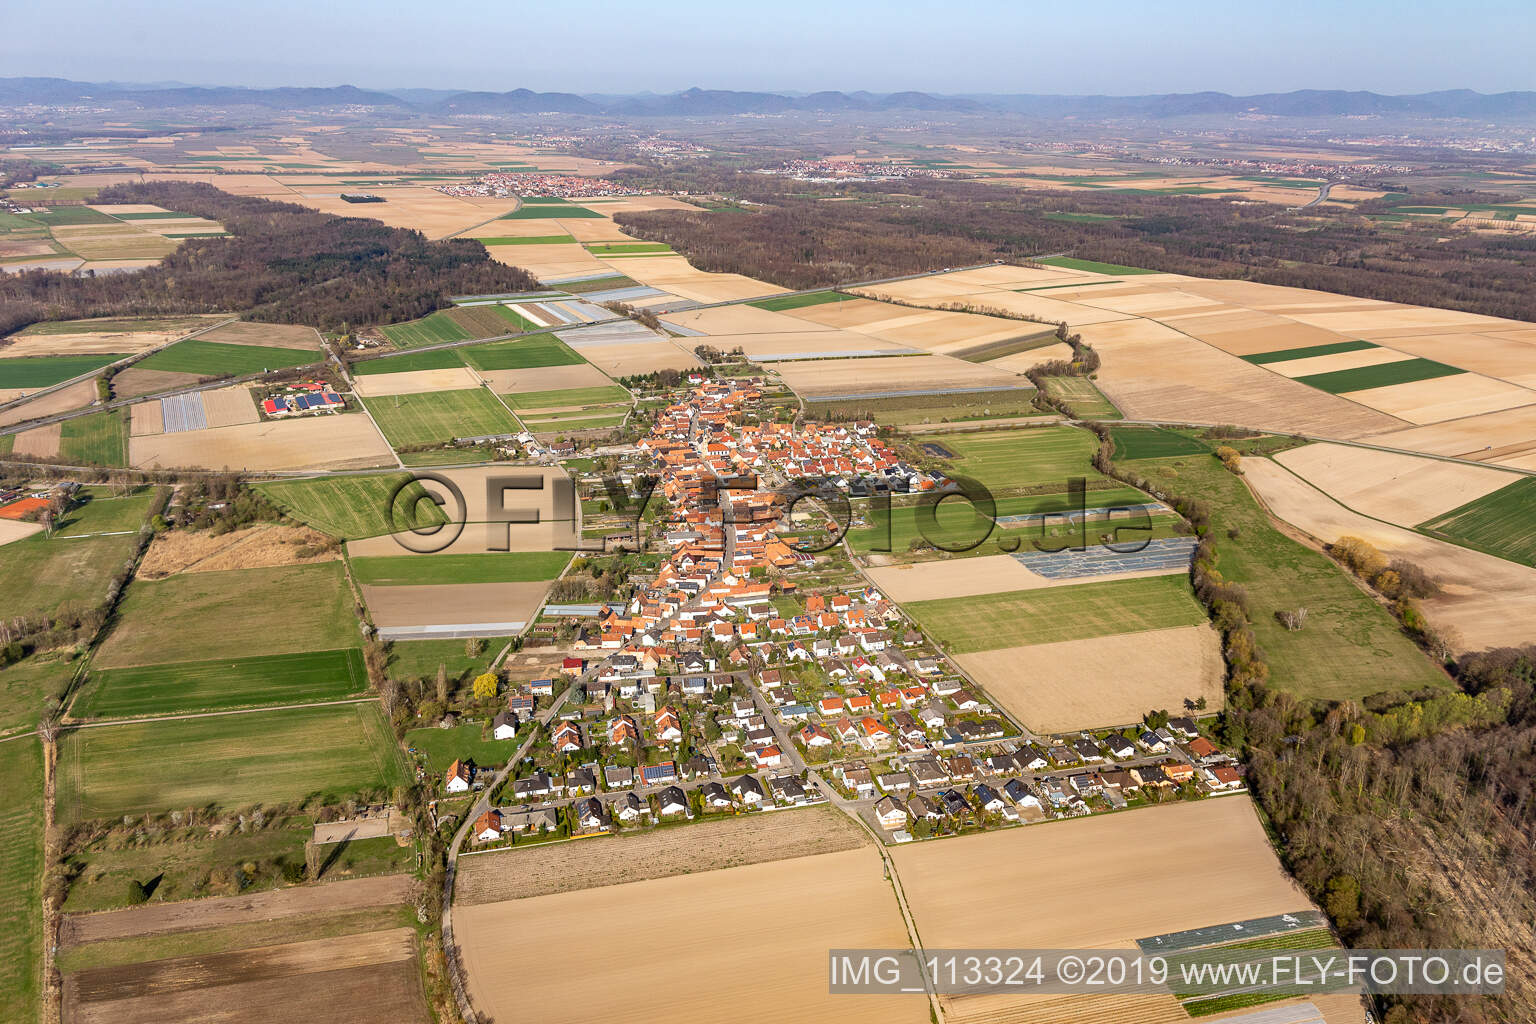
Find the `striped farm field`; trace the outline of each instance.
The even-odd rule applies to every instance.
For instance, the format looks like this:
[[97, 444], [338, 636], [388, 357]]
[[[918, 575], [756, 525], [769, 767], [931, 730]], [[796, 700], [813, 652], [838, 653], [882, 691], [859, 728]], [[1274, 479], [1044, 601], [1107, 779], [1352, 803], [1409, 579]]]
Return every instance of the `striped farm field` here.
[[1420, 525], [1425, 532], [1526, 565], [1536, 565], [1536, 478], [1526, 477]]
[[0, 390], [46, 388], [94, 371], [123, 358], [123, 354], [84, 354], [71, 356], [49, 356], [0, 359]]
[[1457, 367], [1422, 358], [1403, 360], [1293, 378], [1304, 384], [1334, 394], [1341, 394], [1461, 374], [1465, 371]]
[[529, 322], [514, 310], [502, 304], [489, 304], [485, 305], [458, 306], [441, 313], [469, 332], [472, 338], [489, 338], [533, 329]]
[[535, 582], [556, 579], [571, 559], [570, 552], [536, 552], [499, 552], [460, 554], [377, 556], [353, 558], [351, 564], [354, 577], [360, 584], [377, 586], [434, 585], [516, 582]]
[[1121, 414], [1088, 378], [1076, 376], [1051, 376], [1042, 378], [1046, 392], [1053, 398], [1066, 403], [1077, 417], [1092, 419], [1121, 419]]
[[394, 738], [375, 703], [365, 703], [85, 728], [69, 733], [60, 745], [58, 814], [68, 822], [207, 806], [226, 808], [383, 796], [405, 780], [404, 771]]
[[982, 601], [969, 597], [912, 602], [905, 607], [935, 641], [956, 655], [1028, 644], [1048, 643], [1199, 624], [1207, 618], [1195, 599], [1188, 581], [1182, 574], [1080, 584], [1072, 586], [994, 594]]
[[591, 415], [599, 410], [590, 410], [586, 413], [575, 413], [535, 419], [523, 417], [523, 421], [530, 431], [537, 433], [552, 433], [604, 429], [618, 426], [625, 420], [625, 413], [619, 412], [608, 415]]
[[578, 388], [560, 389], [512, 394], [504, 397], [507, 403], [516, 410], [531, 410], [612, 404], [628, 404], [631, 396], [625, 388], [615, 385]]
[[552, 334], [542, 334], [531, 337], [466, 347], [460, 351], [466, 363], [478, 370], [491, 371], [534, 368], [546, 366], [573, 365], [586, 361]]
[[64, 421], [61, 427], [59, 457], [65, 464], [86, 464], [121, 467], [127, 465], [128, 421], [122, 409], [94, 413]]
[[512, 416], [493, 395], [481, 388], [389, 396], [362, 400], [391, 445], [397, 447], [447, 443], [456, 438], [515, 435], [519, 428]]
[[940, 444], [957, 455], [945, 468], [950, 472], [977, 480], [994, 491], [1015, 487], [1053, 482], [1063, 484], [1070, 477], [1101, 478], [1090, 464], [1098, 445], [1097, 438], [1086, 430], [1062, 426], [964, 433], [924, 435], [923, 441]]
[[419, 320], [379, 328], [380, 332], [397, 348], [409, 348], [455, 342], [473, 340], [475, 335], [448, 316], [442, 310]]
[[230, 344], [189, 337], [135, 364], [136, 369], [166, 372], [188, 373], [211, 377], [240, 376], [273, 370], [308, 365], [319, 361], [319, 354], [313, 351], [265, 346]]
[[[445, 522], [447, 517], [436, 504], [426, 499], [426, 493], [419, 484], [411, 484], [409, 475], [402, 474], [342, 476], [306, 480], [254, 484], [255, 489], [293, 518], [337, 539], [359, 539], [387, 534], [399, 530]], [[392, 518], [388, 508], [393, 496], [395, 512]]]
[[1117, 427], [1112, 427], [1110, 433], [1114, 443], [1116, 457], [1128, 460], [1165, 457], [1189, 454], [1202, 454], [1210, 450], [1209, 446], [1197, 439], [1162, 428]]
[[0, 913], [8, 924], [0, 935], [0, 1006], [8, 1007], [6, 1020], [37, 1020], [41, 972], [42, 942], [41, 880], [43, 863], [43, 770], [41, 745], [34, 739], [28, 738], [0, 744]]
[[378, 375], [392, 373], [447, 369], [456, 369], [464, 365], [454, 349], [432, 349], [423, 351], [408, 352], [376, 359], [361, 360], [352, 365], [351, 372], [356, 376]]
[[127, 717], [333, 700], [364, 693], [369, 685], [358, 647], [321, 652], [266, 656], [253, 659], [223, 660], [105, 670], [93, 674], [89, 687], [70, 712], [77, 717]]

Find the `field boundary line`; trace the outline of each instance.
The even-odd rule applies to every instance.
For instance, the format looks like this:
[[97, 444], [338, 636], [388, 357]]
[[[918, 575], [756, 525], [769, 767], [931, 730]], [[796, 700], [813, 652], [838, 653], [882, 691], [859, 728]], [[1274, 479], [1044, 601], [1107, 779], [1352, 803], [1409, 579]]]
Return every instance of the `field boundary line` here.
[[117, 726], [253, 714], [313, 708], [366, 704], [374, 701], [374, 697], [359, 697], [309, 703], [294, 703], [254, 708], [235, 709], [118, 719], [69, 721], [64, 724], [68, 731]]

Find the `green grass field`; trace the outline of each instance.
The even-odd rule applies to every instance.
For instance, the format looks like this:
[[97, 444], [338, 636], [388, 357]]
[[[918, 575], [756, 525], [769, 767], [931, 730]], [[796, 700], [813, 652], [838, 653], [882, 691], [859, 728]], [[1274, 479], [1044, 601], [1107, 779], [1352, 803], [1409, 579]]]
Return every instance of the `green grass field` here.
[[1205, 613], [1194, 597], [1187, 577], [1179, 574], [995, 594], [982, 598], [971, 597], [912, 602], [905, 607], [937, 643], [956, 654], [1192, 625], [1206, 621]]
[[[1448, 686], [1449, 681], [1402, 632], [1390, 614], [1352, 582], [1333, 560], [1278, 533], [1241, 479], [1228, 472], [1212, 455], [1138, 462], [1130, 467], [1162, 486], [1207, 502], [1213, 509], [1212, 533], [1218, 538], [1219, 570], [1225, 579], [1244, 585], [1249, 597], [1254, 633], [1270, 664], [1272, 684], [1304, 696], [1330, 700], [1356, 699], [1375, 692]], [[1310, 615], [1304, 630], [1289, 633], [1274, 619], [1277, 611], [1306, 607]]]
[[461, 368], [464, 364], [454, 349], [433, 349], [425, 351], [408, 352], [397, 355], [358, 361], [352, 365], [351, 372], [356, 376]]
[[669, 244], [661, 243], [645, 243], [588, 243], [585, 247], [590, 254], [598, 257], [649, 254], [666, 254], [674, 252]]
[[469, 333], [470, 337], [476, 339], [492, 338], [533, 329], [533, 325], [517, 312], [501, 304], [484, 304], [486, 305], [459, 306], [443, 311], [440, 315], [448, 317]]
[[7, 455], [13, 452], [16, 434], [8, 434], [6, 435], [0, 435], [0, 455]]
[[486, 553], [355, 557], [351, 562], [353, 576], [360, 584], [386, 586], [409, 585], [437, 585], [539, 581], [556, 579], [571, 559], [570, 552], [490, 552]]
[[438, 311], [418, 320], [381, 327], [380, 332], [397, 348], [409, 348], [453, 342], [473, 340], [474, 334], [447, 315], [447, 311]]
[[485, 641], [484, 649], [478, 654], [470, 654], [465, 639], [436, 639], [393, 641], [389, 648], [389, 673], [391, 677], [404, 680], [434, 678], [441, 664], [454, 682], [463, 682], [472, 674], [477, 674], [489, 667], [491, 661], [507, 644], [509, 640], [492, 638]]
[[228, 808], [318, 800], [333, 801], [352, 796], [382, 795], [406, 780], [397, 746], [376, 705], [366, 703], [347, 706], [283, 710], [83, 729], [65, 735], [60, 745], [58, 805], [59, 818], [68, 822], [209, 806]]
[[538, 219], [602, 219], [605, 215], [596, 211], [562, 202], [554, 203], [525, 204], [518, 210], [503, 215], [498, 219], [513, 220]]
[[86, 486], [77, 493], [76, 504], [55, 524], [54, 537], [80, 537], [111, 533], [135, 532], [144, 524], [153, 495], [153, 489], [142, 485], [134, 493], [115, 498], [108, 487]]
[[775, 312], [801, 308], [854, 298], [832, 290], [826, 290], [797, 295], [770, 298], [747, 303], [752, 307]]
[[94, 673], [88, 687], [70, 710], [75, 717], [126, 717], [333, 700], [364, 693], [369, 685], [359, 648], [339, 650], [105, 670]]
[[627, 405], [631, 400], [630, 394], [622, 387], [616, 385], [598, 386], [517, 393], [504, 396], [508, 404], [515, 410], [533, 410], [621, 403]]
[[114, 218], [84, 205], [80, 206], [58, 206], [45, 208], [40, 212], [28, 216], [37, 222], [53, 226], [66, 226], [115, 223]]
[[478, 238], [474, 239], [486, 246], [519, 245], [570, 244], [575, 244], [575, 239], [567, 234], [518, 237], [504, 237]]
[[119, 333], [165, 331], [190, 331], [217, 321], [217, 317], [186, 316], [182, 317], [150, 317], [100, 318], [77, 320], [49, 321], [32, 324], [20, 332], [19, 336], [54, 335], [88, 333]]
[[574, 295], [641, 286], [640, 283], [622, 274], [613, 273], [598, 277], [575, 281], [567, 281], [556, 285], [560, 290]]
[[465, 389], [363, 399], [364, 404], [392, 446], [401, 447], [448, 442], [455, 438], [516, 434], [519, 429], [513, 418], [494, 396], [484, 389]]
[[18, 1021], [38, 1020], [43, 936], [41, 911], [43, 854], [43, 767], [40, 743], [31, 738], [0, 744], [0, 912], [10, 923], [0, 934], [0, 1006], [7, 1006], [6, 1019]]
[[[1051, 257], [1037, 261], [1043, 265], [1078, 270], [1107, 275], [1122, 276], [1160, 273], [1159, 271], [1143, 268], [1138, 268], [1069, 257]], [[1184, 188], [1173, 190], [1155, 190], [1162, 192], [1188, 192]], [[1196, 191], [1219, 191], [1221, 190], [1200, 190]]]
[[618, 426], [625, 420], [625, 413], [621, 411], [606, 415], [592, 415], [602, 410], [590, 410], [585, 413], [569, 413], [537, 418], [522, 417], [525, 426], [534, 433], [550, 433], [613, 428]]
[[[447, 522], [447, 516], [436, 504], [426, 499], [426, 493], [419, 484], [411, 484], [408, 473], [381, 475], [336, 476], [306, 480], [254, 484], [255, 489], [295, 519], [337, 539], [359, 539], [387, 534], [396, 530]], [[393, 522], [387, 509], [395, 496]]]
[[50, 653], [35, 654], [0, 670], [0, 734], [35, 730], [48, 699], [61, 697], [81, 662]]
[[1047, 394], [1068, 404], [1078, 417], [1090, 419], [1110, 420], [1121, 419], [1123, 414], [1104, 396], [1089, 378], [1074, 376], [1051, 376], [1043, 378]]
[[136, 368], [146, 370], [189, 373], [212, 377], [241, 376], [279, 369], [309, 365], [320, 361], [322, 357], [314, 351], [272, 347], [232, 344], [189, 338], [160, 351], [136, 364]]
[[1098, 446], [1097, 438], [1086, 430], [1063, 426], [963, 433], [923, 435], [921, 442], [936, 442], [957, 455], [946, 467], [952, 473], [976, 479], [995, 493], [1013, 487], [1051, 483], [1063, 484], [1069, 477], [1084, 477], [1091, 480], [1103, 478], [1090, 465]]
[[1293, 379], [1328, 393], [1340, 394], [1461, 374], [1464, 370], [1428, 359], [1414, 358], [1394, 362], [1297, 377]]
[[0, 547], [0, 578], [6, 585], [0, 586], [0, 618], [52, 613], [62, 605], [94, 606], [104, 599], [111, 576], [127, 566], [137, 540], [132, 536], [117, 536], [76, 539], [51, 539], [39, 534]]
[[1116, 426], [1110, 430], [1117, 458], [1131, 460], [1147, 458], [1157, 458], [1188, 454], [1197, 454], [1210, 451], [1210, 447], [1199, 440], [1162, 428], [1141, 428]]
[[582, 363], [586, 361], [551, 333], [525, 338], [464, 347], [460, 352], [469, 365], [483, 371], [511, 370]]
[[0, 358], [0, 389], [43, 389], [92, 372], [123, 358], [122, 354], [95, 354], [91, 355]]
[[127, 465], [128, 421], [122, 409], [99, 412], [67, 420], [62, 424], [59, 457], [65, 464], [87, 464], [116, 467]]
[[413, 748], [425, 758], [429, 771], [443, 774], [455, 759], [471, 759], [480, 767], [504, 765], [516, 750], [520, 740], [495, 740], [487, 738], [489, 734], [482, 724], [476, 723], [448, 729], [430, 728], [412, 730], [406, 733], [403, 741], [408, 750]]
[[[986, 536], [988, 540], [964, 553], [981, 555], [998, 554], [997, 540], [1008, 535], [1001, 527], [987, 531], [987, 520], [963, 498], [956, 497], [942, 501], [934, 512], [934, 527], [924, 536], [915, 502], [894, 503], [889, 514], [868, 505], [870, 525], [850, 530], [847, 539], [853, 550], [861, 554], [884, 550], [899, 554], [908, 551], [912, 541], [920, 537], [953, 548]], [[996, 516], [1031, 515], [1068, 510], [1071, 504], [1069, 494], [1061, 493], [1007, 497], [995, 500]], [[1133, 488], [1117, 485], [1108, 489], [1086, 491], [1085, 504], [1087, 508], [1125, 506], [1146, 503], [1151, 498]]]
[[338, 649], [357, 645], [360, 639], [351, 596], [340, 561], [305, 565], [181, 574], [157, 581], [135, 580], [128, 589], [109, 637], [99, 649], [95, 664], [99, 668], [117, 668], [228, 659], [232, 660]]
[[1352, 340], [1340, 342], [1250, 354], [1242, 357], [1245, 361], [1259, 365], [1374, 348], [1380, 347], [1371, 342], [1362, 340]]
[[1526, 477], [1420, 525], [1420, 529], [1428, 533], [1526, 565], [1536, 565], [1536, 478]]

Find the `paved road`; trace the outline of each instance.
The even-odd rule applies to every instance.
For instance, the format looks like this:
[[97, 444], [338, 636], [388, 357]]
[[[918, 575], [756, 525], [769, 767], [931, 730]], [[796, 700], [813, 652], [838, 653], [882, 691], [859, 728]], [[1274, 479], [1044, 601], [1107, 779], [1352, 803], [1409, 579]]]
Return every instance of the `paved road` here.
[[1334, 182], [1324, 182], [1319, 189], [1318, 195], [1307, 203], [1302, 206], [1295, 208], [1298, 211], [1309, 209], [1326, 201], [1329, 197], [1331, 190], [1334, 186]]

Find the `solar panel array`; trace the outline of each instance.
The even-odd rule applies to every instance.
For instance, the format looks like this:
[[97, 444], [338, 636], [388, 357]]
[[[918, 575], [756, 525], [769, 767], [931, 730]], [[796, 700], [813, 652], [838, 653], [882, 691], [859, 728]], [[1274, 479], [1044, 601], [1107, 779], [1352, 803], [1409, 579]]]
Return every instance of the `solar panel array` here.
[[[1049, 579], [1070, 579], [1131, 572], [1163, 570], [1187, 570], [1192, 563], [1198, 541], [1193, 538], [1176, 537], [1151, 540], [1139, 551], [1114, 551], [1107, 547], [1095, 545], [1081, 551], [1070, 549], [1054, 553], [1030, 550], [1014, 553], [1013, 557], [1032, 572]], [[1130, 547], [1130, 541], [1117, 547]]]
[[208, 425], [201, 392], [176, 395], [161, 399], [164, 433], [172, 433], [206, 429]]

